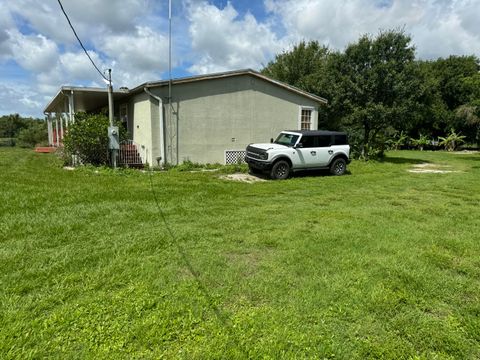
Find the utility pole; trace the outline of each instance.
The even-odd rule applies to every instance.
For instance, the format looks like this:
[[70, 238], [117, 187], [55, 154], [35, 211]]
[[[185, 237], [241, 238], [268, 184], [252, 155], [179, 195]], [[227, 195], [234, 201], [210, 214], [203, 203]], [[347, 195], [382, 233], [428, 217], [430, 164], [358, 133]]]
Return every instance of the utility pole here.
[[[173, 135], [173, 125], [174, 123], [172, 117], [172, 85], [171, 62], [171, 49], [172, 45], [171, 36], [172, 38], [171, 29], [171, 20], [172, 9], [171, 0], [169, 0], [169, 47], [168, 51], [169, 55], [168, 62], [169, 73], [168, 94], [168, 107], [169, 121], [171, 128], [172, 135]], [[174, 136], [170, 136], [170, 160], [173, 164], [173, 137]], [[175, 131], [175, 135], [178, 139], [178, 123]], [[176, 164], [178, 164], [178, 157], [176, 160]]]
[[108, 127], [109, 145], [110, 153], [112, 161], [112, 165], [114, 169], [117, 167], [117, 151], [119, 148], [119, 138], [118, 127], [115, 127], [113, 121], [114, 113], [113, 94], [113, 90], [111, 76], [111, 69], [108, 69], [108, 96], [109, 118], [109, 129]]
[[111, 78], [111, 69], [108, 69], [108, 96], [109, 116], [109, 125], [112, 126], [113, 126], [113, 90]]

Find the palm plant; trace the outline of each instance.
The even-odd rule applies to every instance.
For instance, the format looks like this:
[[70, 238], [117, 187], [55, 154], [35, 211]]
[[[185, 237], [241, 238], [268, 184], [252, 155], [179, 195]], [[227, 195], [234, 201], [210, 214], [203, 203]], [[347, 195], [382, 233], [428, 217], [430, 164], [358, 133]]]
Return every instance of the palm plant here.
[[430, 142], [430, 138], [426, 135], [424, 135], [420, 134], [418, 139], [411, 139], [412, 143], [416, 146], [422, 151], [423, 151], [424, 146], [429, 145], [431, 141]]
[[454, 129], [452, 128], [450, 134], [446, 137], [439, 137], [440, 141], [439, 145], [440, 145], [444, 146], [447, 151], [454, 151], [457, 147], [459, 144], [463, 143], [466, 136], [460, 135], [460, 132], [456, 133]]

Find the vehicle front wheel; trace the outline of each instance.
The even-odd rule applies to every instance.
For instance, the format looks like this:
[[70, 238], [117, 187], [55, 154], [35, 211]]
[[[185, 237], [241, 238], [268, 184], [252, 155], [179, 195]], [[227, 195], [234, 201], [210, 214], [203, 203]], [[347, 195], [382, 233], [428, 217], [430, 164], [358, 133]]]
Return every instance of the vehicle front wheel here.
[[330, 172], [332, 175], [339, 176], [344, 174], [346, 170], [346, 163], [345, 159], [341, 158], [337, 158], [331, 163], [330, 168]]
[[274, 164], [272, 168], [270, 173], [270, 177], [273, 179], [277, 179], [281, 180], [286, 179], [289, 177], [290, 173], [290, 166], [287, 161], [281, 160], [280, 160]]

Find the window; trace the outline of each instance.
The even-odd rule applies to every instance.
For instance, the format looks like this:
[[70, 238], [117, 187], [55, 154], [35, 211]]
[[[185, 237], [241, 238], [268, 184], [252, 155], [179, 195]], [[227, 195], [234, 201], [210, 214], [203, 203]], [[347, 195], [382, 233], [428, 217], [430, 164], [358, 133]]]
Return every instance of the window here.
[[280, 134], [277, 138], [274, 143], [283, 145], [288, 146], [294, 146], [297, 141], [297, 140], [299, 137], [299, 135], [288, 134], [284, 133], [280, 133]]
[[337, 145], [344, 145], [348, 144], [347, 140], [347, 136], [343, 134], [339, 135], [335, 135], [334, 138], [334, 144]]
[[316, 137], [312, 136], [302, 136], [301, 141], [303, 149], [304, 148], [309, 148], [316, 147]]
[[311, 130], [312, 128], [312, 109], [307, 109], [303, 108], [301, 109], [300, 124], [300, 129], [303, 130]]
[[329, 135], [321, 135], [318, 137], [319, 143], [318, 147], [329, 147], [331, 144], [331, 136]]

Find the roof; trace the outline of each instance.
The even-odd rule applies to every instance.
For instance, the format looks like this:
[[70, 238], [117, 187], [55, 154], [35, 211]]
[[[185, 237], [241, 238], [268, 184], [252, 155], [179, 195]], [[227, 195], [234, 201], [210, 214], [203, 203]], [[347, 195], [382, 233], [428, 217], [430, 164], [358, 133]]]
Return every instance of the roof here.
[[[75, 111], [86, 111], [95, 110], [108, 104], [108, 92], [106, 88], [83, 87], [67, 86], [62, 86], [47, 106], [45, 107], [44, 112], [68, 112], [68, 103], [66, 99], [68, 99], [68, 94], [73, 91], [75, 93], [74, 100], [74, 107]], [[128, 95], [128, 92], [124, 91], [114, 91], [113, 94], [114, 100], [120, 99]]]
[[[61, 88], [48, 105], [45, 107], [44, 112], [52, 112], [65, 111], [68, 107], [66, 101], [68, 93], [73, 91], [75, 94], [74, 99], [75, 103], [74, 105], [75, 111], [88, 111], [97, 109], [104, 106], [108, 103], [107, 92], [106, 88], [81, 87], [69, 86], [62, 86]], [[216, 79], [248, 75], [258, 78], [277, 86], [320, 103], [326, 104], [328, 100], [313, 94], [309, 93], [298, 88], [270, 78], [258, 72], [251, 69], [238, 70], [202, 75], [172, 79], [171, 83], [174, 85]], [[161, 81], [146, 82], [130, 90], [118, 90], [113, 92], [114, 100], [120, 99], [129, 95], [142, 92], [144, 88], [159, 87], [166, 86], [171, 82], [168, 80], [159, 80]]]
[[[287, 84], [273, 79], [251, 69], [244, 69], [240, 70], [230, 71], [195, 76], [172, 79], [172, 85], [201, 81], [239, 76], [250, 75], [263, 80], [290, 91], [318, 102], [326, 104], [328, 101], [324, 98], [310, 93], [293, 86]], [[159, 80], [161, 81], [146, 82], [130, 90], [130, 93], [136, 93], [141, 91], [145, 88], [166, 86], [169, 84], [169, 80]]]
[[325, 130], [284, 130], [284, 132], [295, 133], [299, 133], [303, 135], [312, 135], [316, 136], [321, 135], [346, 135], [346, 132], [331, 131]]

